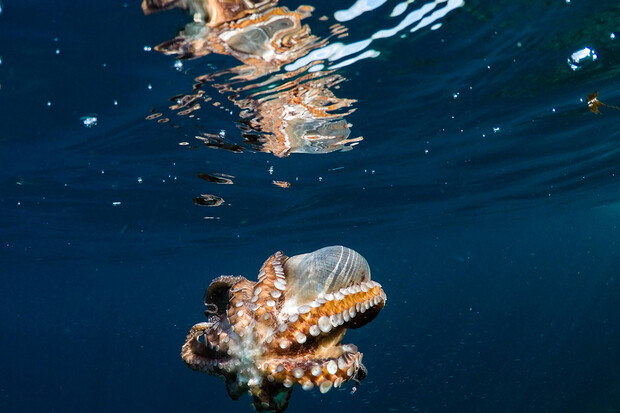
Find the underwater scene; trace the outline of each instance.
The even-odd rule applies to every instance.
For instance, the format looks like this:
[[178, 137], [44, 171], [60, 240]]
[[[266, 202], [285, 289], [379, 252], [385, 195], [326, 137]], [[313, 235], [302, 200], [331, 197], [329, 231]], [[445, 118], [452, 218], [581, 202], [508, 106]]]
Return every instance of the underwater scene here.
[[250, 412], [619, 413], [620, 403], [620, 3], [616, 0], [349, 0], [345, 2], [270, 0], [111, 0], [104, 2], [0, 0], [0, 272], [1, 278], [0, 411], [5, 412]]

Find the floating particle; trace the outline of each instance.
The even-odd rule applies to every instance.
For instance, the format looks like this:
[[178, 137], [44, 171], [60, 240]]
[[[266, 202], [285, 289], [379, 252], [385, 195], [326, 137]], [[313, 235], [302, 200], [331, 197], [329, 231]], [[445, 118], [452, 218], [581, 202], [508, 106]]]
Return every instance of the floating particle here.
[[84, 125], [85, 127], [90, 128], [97, 125], [97, 114], [91, 114], [81, 117], [80, 119]]
[[121, 201], [116, 201], [112, 202], [113, 207], [114, 206], [118, 206], [121, 205]]
[[216, 173], [210, 174], [202, 173], [198, 173], [198, 177], [209, 182], [212, 182], [218, 184], [233, 184], [233, 182], [231, 178], [234, 178], [234, 176], [225, 174]]
[[143, 49], [145, 52], [150, 52], [152, 49], [152, 47], [150, 46], [144, 46]]
[[138, 177], [137, 181], [138, 183], [142, 183], [143, 181], [144, 180], [140, 177]]
[[204, 206], [214, 207], [222, 205], [224, 203], [224, 199], [218, 196], [214, 195], [207, 194], [203, 194], [198, 197], [193, 198], [193, 202], [197, 205]]
[[179, 71], [182, 71], [183, 67], [183, 63], [179, 60], [176, 60], [174, 64], [174, 68]]
[[291, 183], [287, 181], [278, 181], [274, 180], [273, 183], [273, 184], [282, 188], [289, 188], [291, 187]]

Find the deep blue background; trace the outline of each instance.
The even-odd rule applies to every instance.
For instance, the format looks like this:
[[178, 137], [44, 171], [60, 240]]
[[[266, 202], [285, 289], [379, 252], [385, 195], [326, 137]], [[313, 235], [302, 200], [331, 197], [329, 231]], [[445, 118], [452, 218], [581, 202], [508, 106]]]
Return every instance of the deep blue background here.
[[[190, 92], [194, 76], [235, 65], [231, 57], [211, 56], [185, 63], [184, 72], [173, 69], [174, 59], [142, 49], [170, 38], [189, 18], [177, 10], [144, 17], [137, 2], [2, 1], [0, 19], [0, 227], [1, 319], [0, 411], [250, 411], [249, 397], [233, 403], [219, 380], [189, 371], [178, 355], [189, 326], [203, 319], [202, 293], [212, 278], [224, 273], [254, 277], [265, 258], [278, 249], [291, 256], [331, 244], [345, 244], [363, 253], [389, 298], [377, 320], [345, 337], [361, 349], [370, 374], [353, 396], [345, 389], [324, 394], [295, 390], [289, 411], [540, 412], [620, 412], [620, 335], [619, 236], [620, 112], [605, 107], [598, 116], [588, 112], [585, 97], [598, 89], [601, 101], [620, 106], [620, 6], [617, 1], [469, 1], [442, 20], [442, 28], [375, 41], [371, 46], [382, 55], [344, 68], [340, 73], [349, 79], [336, 93], [338, 97], [358, 99], [357, 111], [348, 117], [354, 135], [366, 138], [353, 151], [319, 155], [295, 155], [282, 159], [263, 153], [236, 153], [177, 145], [194, 139], [196, 125], [187, 120], [177, 128], [143, 120], [155, 108], [165, 108], [171, 95]], [[351, 43], [398, 23], [388, 17], [396, 2], [389, 3], [348, 23]], [[240, 143], [236, 108], [232, 114], [209, 106], [201, 112], [202, 126]], [[322, 0], [308, 21], [314, 33], [325, 36], [332, 21], [318, 21], [338, 8]], [[575, 72], [567, 64], [570, 54], [588, 45], [599, 55]], [[207, 192], [225, 198], [224, 206], [209, 208], [193, 205], [192, 198]], [[197, 172], [233, 174], [235, 185], [216, 185], [197, 178]], [[87, 129], [79, 118], [97, 113], [98, 125]], [[271, 184], [273, 178], [293, 182], [287, 191]]]

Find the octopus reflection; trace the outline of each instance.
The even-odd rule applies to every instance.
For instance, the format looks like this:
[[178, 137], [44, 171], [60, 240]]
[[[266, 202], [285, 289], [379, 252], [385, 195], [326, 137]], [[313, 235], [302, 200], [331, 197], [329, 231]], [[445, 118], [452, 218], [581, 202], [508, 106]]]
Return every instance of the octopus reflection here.
[[[278, 1], [224, 0], [144, 0], [143, 9], [147, 14], [162, 9], [181, 7], [193, 13], [194, 21], [186, 26], [175, 38], [157, 46], [155, 50], [183, 59], [196, 58], [212, 53], [231, 55], [239, 60], [242, 65], [219, 72], [198, 77], [193, 93], [174, 97], [175, 104], [169, 107], [180, 115], [193, 115], [202, 102], [209, 100], [202, 87], [207, 84], [224, 93], [241, 111], [240, 125], [245, 142], [258, 151], [269, 152], [283, 158], [293, 153], [323, 153], [349, 149], [360, 141], [362, 137], [350, 138], [350, 124], [343, 118], [353, 111], [354, 100], [337, 98], [332, 91], [345, 79], [329, 70], [323, 70], [321, 61], [316, 61], [292, 71], [283, 71], [283, 67], [306, 55], [312, 50], [327, 45], [327, 39], [320, 39], [310, 33], [309, 26], [301, 24], [301, 20], [309, 16], [313, 9], [309, 6], [301, 6], [295, 11], [275, 6]], [[199, 138], [209, 145], [239, 149], [238, 145], [225, 144], [217, 135], [205, 134]], [[333, 27], [333, 35], [343, 35], [343, 27]]]
[[294, 384], [300, 384], [304, 390], [310, 390], [317, 386], [322, 394], [351, 380], [358, 382], [366, 377], [366, 370], [362, 362], [362, 355], [353, 344], [340, 344], [347, 328], [358, 328], [371, 321], [385, 304], [386, 296], [380, 285], [370, 279], [370, 271], [367, 261], [357, 252], [341, 246], [321, 248], [311, 253], [288, 257], [278, 251], [266, 261], [259, 272], [257, 283], [242, 277], [223, 276], [214, 280], [207, 290], [205, 298], [208, 320], [192, 327], [180, 354], [190, 368], [224, 378], [230, 398], [237, 399], [246, 392], [253, 396], [255, 409], [281, 412], [286, 409]]

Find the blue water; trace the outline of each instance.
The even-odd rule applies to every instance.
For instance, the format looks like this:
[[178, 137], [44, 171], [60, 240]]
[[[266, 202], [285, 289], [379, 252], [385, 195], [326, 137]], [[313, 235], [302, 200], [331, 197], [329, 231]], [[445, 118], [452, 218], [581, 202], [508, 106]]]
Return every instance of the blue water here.
[[[239, 130], [240, 108], [208, 84], [203, 90], [225, 108], [202, 104], [198, 119], [180, 116], [168, 109], [172, 96], [190, 93], [196, 77], [239, 65], [233, 57], [213, 54], [175, 66], [175, 58], [151, 49], [170, 38], [192, 18], [176, 9], [144, 17], [139, 2], [0, 1], [0, 186], [0, 272], [2, 276], [0, 386], [0, 412], [130, 411], [251, 411], [249, 397], [231, 402], [220, 380], [187, 369], [178, 354], [190, 326], [204, 320], [202, 294], [210, 281], [221, 274], [241, 274], [253, 280], [263, 260], [279, 249], [291, 256], [331, 244], [344, 244], [364, 254], [389, 299], [376, 320], [344, 337], [362, 351], [369, 375], [353, 395], [349, 386], [323, 394], [295, 389], [288, 411], [535, 412], [620, 412], [620, 236], [620, 111], [602, 106], [598, 115], [588, 110], [587, 96], [596, 91], [601, 102], [620, 107], [620, 4], [616, 1], [467, 1], [425, 27], [377, 39], [365, 48], [379, 53], [335, 70], [345, 80], [333, 94], [357, 101], [347, 118], [353, 136], [365, 138], [348, 151], [281, 157], [255, 150]], [[329, 40], [351, 44], [396, 26], [409, 13], [432, 3], [415, 1], [399, 16], [389, 17], [397, 3], [391, 0], [343, 24], [349, 37]], [[328, 37], [335, 13], [354, 4], [318, 1], [312, 16], [303, 20], [319, 38]], [[201, 131], [225, 136], [225, 142], [243, 148], [241, 153], [204, 146], [194, 137]], [[223, 198], [220, 207], [198, 206], [192, 200], [204, 193]], [[220, 185], [197, 177], [198, 173], [230, 175], [233, 185]], [[154, 112], [170, 117], [168, 124], [144, 119]], [[272, 184], [273, 179], [291, 182], [288, 190]], [[292, 10], [302, 3], [280, 2]], [[580, 50], [585, 58], [570, 60]]]

